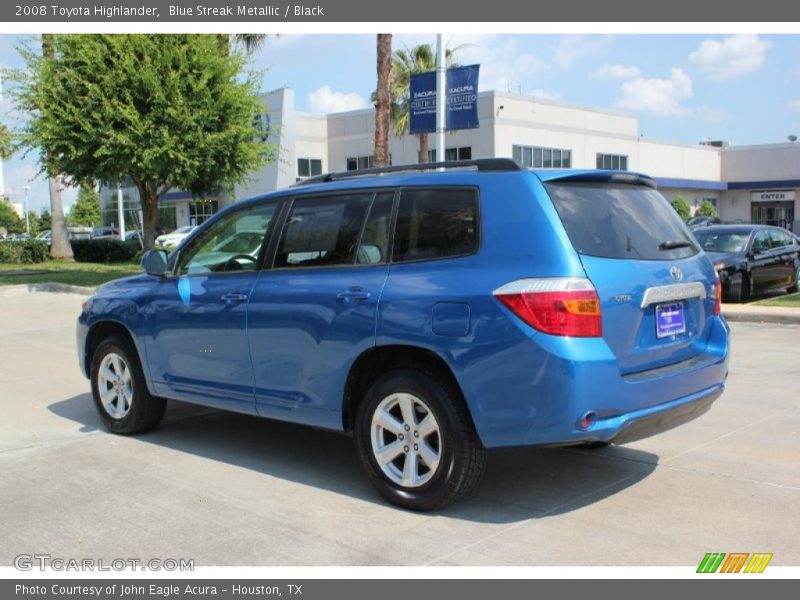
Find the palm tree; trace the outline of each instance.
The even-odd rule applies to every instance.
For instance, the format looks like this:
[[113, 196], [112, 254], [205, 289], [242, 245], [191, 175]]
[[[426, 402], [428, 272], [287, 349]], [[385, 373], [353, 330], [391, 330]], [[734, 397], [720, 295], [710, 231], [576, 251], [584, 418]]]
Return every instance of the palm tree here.
[[389, 129], [391, 117], [392, 99], [392, 52], [391, 48], [392, 34], [377, 34], [377, 79], [375, 124], [375, 166], [387, 166], [389, 162]]
[[[69, 240], [63, 208], [60, 183], [57, 174], [48, 173], [49, 193], [50, 197], [51, 229], [51, 236], [50, 257], [56, 259], [73, 260], [73, 252]], [[55, 58], [55, 38], [53, 34], [42, 34], [42, 42], [43, 58], [46, 60]]]
[[238, 44], [244, 47], [246, 53], [252, 53], [260, 49], [263, 45], [267, 37], [267, 34], [218, 34], [217, 36], [221, 49], [225, 54], [230, 53], [231, 43]]
[[[392, 108], [392, 126], [394, 133], [398, 136], [404, 136], [409, 129], [410, 119], [410, 80], [412, 75], [436, 70], [435, 50], [431, 44], [421, 44], [409, 49], [396, 50], [393, 55]], [[418, 163], [428, 162], [428, 133], [421, 133], [416, 135], [419, 139], [418, 156]], [[454, 59], [454, 50], [447, 49], [445, 53], [445, 60], [447, 68], [457, 66]]]

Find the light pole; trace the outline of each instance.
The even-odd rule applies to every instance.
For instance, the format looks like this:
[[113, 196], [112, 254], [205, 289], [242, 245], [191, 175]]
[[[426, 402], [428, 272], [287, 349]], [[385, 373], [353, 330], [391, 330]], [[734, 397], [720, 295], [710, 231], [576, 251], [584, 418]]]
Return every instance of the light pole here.
[[30, 186], [27, 185], [22, 187], [25, 191], [25, 197], [24, 208], [26, 224], [26, 232], [30, 237], [30, 221], [28, 207], [28, 201]]

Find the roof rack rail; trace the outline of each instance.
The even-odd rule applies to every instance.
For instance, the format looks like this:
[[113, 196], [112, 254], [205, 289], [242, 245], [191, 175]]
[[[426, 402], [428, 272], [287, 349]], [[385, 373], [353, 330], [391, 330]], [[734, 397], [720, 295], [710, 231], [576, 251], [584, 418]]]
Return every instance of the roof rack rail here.
[[415, 171], [426, 171], [442, 169], [453, 169], [475, 167], [478, 171], [497, 172], [522, 171], [522, 167], [512, 159], [506, 158], [487, 158], [481, 159], [454, 161], [448, 161], [391, 166], [349, 171], [328, 173], [308, 178], [295, 183], [292, 187], [322, 183], [343, 179], [402, 172]]

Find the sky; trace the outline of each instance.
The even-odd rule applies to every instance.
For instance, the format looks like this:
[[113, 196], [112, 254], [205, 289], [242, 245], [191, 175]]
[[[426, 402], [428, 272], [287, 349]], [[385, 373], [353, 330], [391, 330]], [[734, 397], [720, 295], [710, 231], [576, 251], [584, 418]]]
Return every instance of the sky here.
[[[474, 35], [444, 34], [449, 49], [454, 49], [458, 64], [481, 64], [479, 90], [494, 90], [531, 95], [579, 105], [630, 112], [639, 118], [639, 134], [658, 140], [692, 143], [707, 139], [727, 140], [736, 145], [786, 142], [788, 134], [800, 135], [800, 35], [678, 35], [674, 34], [618, 35]], [[285, 35], [269, 37], [253, 59], [253, 68], [263, 72], [262, 90], [293, 87], [297, 110], [326, 113], [366, 107], [375, 85], [375, 35]], [[4, 165], [6, 194], [15, 202], [22, 202], [25, 185], [30, 185], [29, 205], [34, 211], [50, 205], [45, 179], [36, 176], [38, 169], [34, 152], [25, 157], [15, 156]], [[0, 67], [20, 67], [15, 47], [25, 38], [0, 34]], [[434, 35], [393, 35], [393, 49], [410, 48], [419, 43], [434, 43]], [[6, 95], [0, 105], [0, 117], [8, 123], [14, 109]], [[65, 206], [75, 200], [75, 191], [65, 192]]]

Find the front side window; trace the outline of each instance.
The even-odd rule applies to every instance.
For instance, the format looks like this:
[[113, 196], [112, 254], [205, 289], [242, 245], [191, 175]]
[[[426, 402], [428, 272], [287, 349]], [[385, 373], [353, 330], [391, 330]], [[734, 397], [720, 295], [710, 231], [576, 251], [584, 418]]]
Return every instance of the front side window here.
[[271, 203], [246, 208], [230, 214], [201, 233], [179, 257], [176, 273], [180, 275], [206, 274], [247, 270], [251, 271], [256, 269], [261, 248], [267, 231], [275, 212], [275, 204]]
[[752, 249], [753, 253], [757, 254], [767, 252], [770, 250], [770, 244], [769, 237], [767, 231], [758, 231], [755, 235]]
[[373, 197], [372, 193], [361, 193], [298, 199], [294, 201], [281, 235], [274, 263], [275, 268], [321, 266], [330, 266], [354, 264], [360, 235]]
[[400, 262], [461, 256], [476, 252], [478, 245], [477, 204], [478, 200], [476, 191], [471, 189], [448, 189], [414, 190], [402, 190], [398, 211], [393, 252], [393, 262]]

